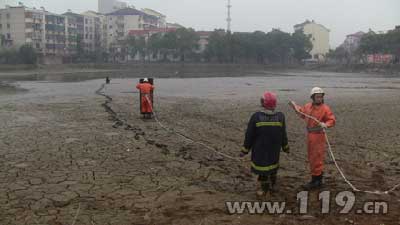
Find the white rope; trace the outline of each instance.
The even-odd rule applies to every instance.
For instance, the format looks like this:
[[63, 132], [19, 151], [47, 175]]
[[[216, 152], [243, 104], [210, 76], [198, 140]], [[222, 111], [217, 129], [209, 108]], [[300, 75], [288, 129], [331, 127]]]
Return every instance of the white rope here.
[[[329, 153], [334, 163], [340, 174], [346, 183], [351, 187], [353, 191], [358, 192], [359, 192], [382, 195], [387, 194], [394, 191], [399, 187], [400, 187], [400, 183], [396, 185], [392, 188], [386, 191], [373, 191], [361, 190], [355, 187], [346, 177], [344, 173], [338, 164], [332, 150], [331, 145], [329, 141], [328, 136], [326, 130], [326, 128], [323, 128], [323, 130], [326, 140], [326, 142], [328, 146]], [[300, 114], [308, 118], [313, 120], [319, 124], [321, 121], [314, 117], [304, 113], [300, 111], [295, 108], [295, 111]]]
[[177, 135], [184, 139], [189, 141], [189, 142], [197, 144], [202, 146], [220, 155], [233, 160], [238, 161], [243, 161], [239, 158], [237, 158], [226, 154], [218, 151], [215, 148], [211, 147], [204, 143], [197, 141], [194, 140], [179, 133], [174, 130], [169, 128], [161, 123], [159, 120], [151, 103], [151, 101], [147, 95], [146, 94], [146, 99], [151, 108], [152, 111], [155, 119], [158, 124], [164, 129], [169, 132], [175, 133]]

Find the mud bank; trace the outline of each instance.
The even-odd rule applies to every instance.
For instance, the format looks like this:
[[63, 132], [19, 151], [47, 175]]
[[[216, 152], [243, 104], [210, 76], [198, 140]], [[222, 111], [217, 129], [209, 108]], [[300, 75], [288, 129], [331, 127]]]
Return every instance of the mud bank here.
[[[354, 212], [344, 215], [338, 213], [343, 208], [333, 204], [330, 214], [320, 214], [319, 192], [310, 192], [309, 212], [307, 216], [294, 214], [280, 215], [252, 215], [247, 213], [240, 215], [229, 215], [225, 206], [225, 201], [255, 201], [255, 177], [249, 173], [249, 158], [239, 161], [221, 157], [199, 145], [194, 144], [163, 128], [154, 120], [142, 120], [139, 114], [139, 99], [134, 89], [135, 79], [113, 79], [110, 85], [102, 85], [102, 80], [66, 83], [19, 82], [20, 87], [31, 90], [12, 97], [3, 95], [0, 104], [1, 137], [0, 150], [0, 224], [72, 224], [75, 219], [76, 224], [183, 224], [330, 224], [399, 224], [400, 200], [399, 190], [386, 196], [378, 196], [358, 193], [355, 209], [359, 209], [366, 200], [388, 201], [390, 212], [386, 215], [359, 215]], [[387, 189], [400, 181], [399, 161], [400, 132], [398, 121], [400, 107], [398, 103], [400, 82], [397, 78], [385, 79], [367, 76], [343, 78], [342, 74], [326, 75], [295, 73], [287, 76], [273, 75], [262, 77], [178, 79], [157, 79], [155, 107], [159, 120], [170, 128], [195, 140], [200, 141], [227, 155], [237, 156], [241, 146], [247, 121], [253, 112], [259, 110], [258, 103], [260, 93], [267, 88], [279, 93], [279, 110], [287, 115], [289, 138], [292, 151], [289, 155], [282, 154], [278, 182], [279, 189], [269, 200], [286, 201], [288, 208], [297, 210], [296, 194], [301, 190], [300, 186], [309, 179], [306, 155], [304, 124], [287, 108], [286, 100], [293, 99], [300, 103], [307, 101], [308, 89], [318, 83], [328, 91], [327, 99], [338, 119], [338, 125], [329, 132], [335, 153], [348, 178], [360, 189]], [[332, 194], [350, 189], [343, 181], [333, 165], [327, 164], [326, 169], [326, 186], [321, 190], [330, 190]]]

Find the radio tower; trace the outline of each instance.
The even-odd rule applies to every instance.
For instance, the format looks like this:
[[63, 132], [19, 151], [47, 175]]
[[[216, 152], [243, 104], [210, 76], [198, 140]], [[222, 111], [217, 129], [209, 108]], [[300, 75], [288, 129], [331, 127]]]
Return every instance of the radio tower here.
[[231, 32], [231, 20], [232, 22], [231, 15], [231, 9], [232, 5], [231, 4], [231, 0], [228, 0], [228, 4], [227, 7], [228, 11], [227, 24], [227, 32]]

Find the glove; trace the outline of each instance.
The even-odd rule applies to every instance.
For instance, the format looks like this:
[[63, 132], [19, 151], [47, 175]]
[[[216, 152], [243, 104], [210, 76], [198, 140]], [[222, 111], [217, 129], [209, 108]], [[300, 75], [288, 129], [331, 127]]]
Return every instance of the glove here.
[[320, 127], [324, 128], [322, 129], [326, 129], [329, 127], [326, 125], [327, 124], [322, 122], [318, 125], [320, 125]]
[[287, 146], [282, 148], [282, 151], [286, 153], [287, 154], [291, 153], [290, 152], [290, 148], [287, 144]]

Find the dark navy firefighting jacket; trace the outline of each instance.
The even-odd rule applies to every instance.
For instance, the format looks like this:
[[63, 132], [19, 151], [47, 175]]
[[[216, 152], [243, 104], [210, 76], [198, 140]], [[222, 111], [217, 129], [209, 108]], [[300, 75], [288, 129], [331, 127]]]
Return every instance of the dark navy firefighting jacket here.
[[268, 114], [264, 112], [255, 112], [252, 116], [248, 124], [247, 130], [245, 135], [245, 139], [242, 151], [243, 153], [247, 153], [251, 152], [251, 167], [253, 172], [260, 175], [266, 175], [277, 171], [279, 164], [280, 150], [289, 151], [289, 148], [286, 130], [285, 117], [283, 113], [279, 112]]

